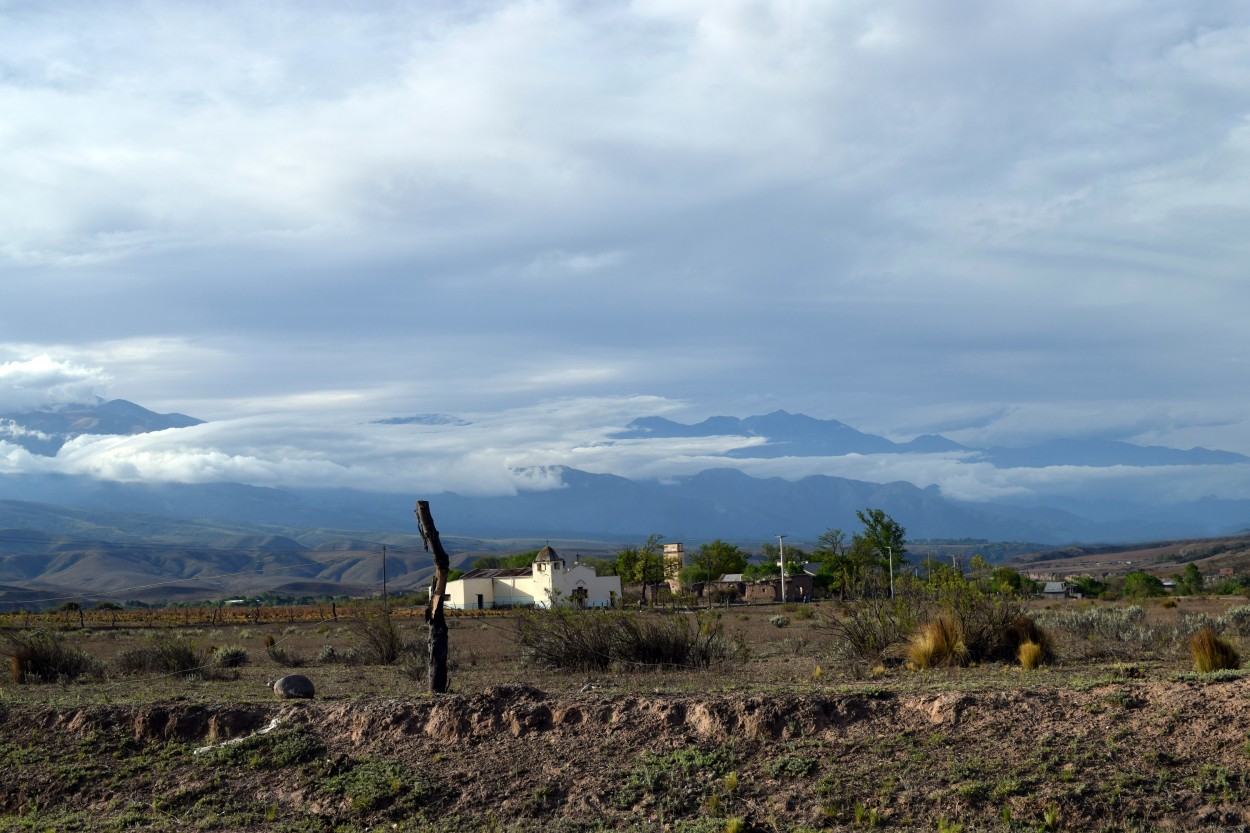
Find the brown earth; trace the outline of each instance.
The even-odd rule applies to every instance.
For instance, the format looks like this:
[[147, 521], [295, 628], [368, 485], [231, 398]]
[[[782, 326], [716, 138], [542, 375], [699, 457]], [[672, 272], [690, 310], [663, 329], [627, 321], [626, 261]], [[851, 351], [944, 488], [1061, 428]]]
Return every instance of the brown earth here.
[[[1176, 658], [1101, 665], [1063, 662], [1030, 674], [1005, 665], [917, 672], [897, 668], [866, 678], [829, 668], [818, 633], [800, 621], [783, 630], [766, 624], [773, 607], [728, 617], [752, 641], [753, 657], [746, 666], [712, 671], [583, 675], [535, 671], [519, 664], [505, 628], [467, 623], [451, 633], [460, 664], [453, 675], [454, 694], [431, 698], [393, 669], [325, 665], [300, 669], [319, 684], [317, 700], [274, 702], [263, 682], [285, 671], [259, 658], [235, 680], [128, 679], [61, 686], [0, 686], [0, 830], [259, 830], [292, 831], [417, 830], [697, 831], [902, 830], [1250, 830], [1250, 746], [1247, 742], [1250, 677], [1177, 681], [1186, 662]], [[83, 639], [107, 651], [142, 636], [108, 638], [98, 632]], [[347, 636], [301, 632], [289, 636], [313, 644]]]

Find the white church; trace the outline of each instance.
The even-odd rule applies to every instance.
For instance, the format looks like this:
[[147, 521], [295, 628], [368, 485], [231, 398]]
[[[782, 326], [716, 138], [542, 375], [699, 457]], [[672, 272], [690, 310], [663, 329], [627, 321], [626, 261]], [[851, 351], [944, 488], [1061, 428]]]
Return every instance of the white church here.
[[524, 607], [549, 608], [558, 603], [585, 608], [614, 607], [621, 598], [621, 584], [618, 576], [597, 576], [593, 568], [576, 562], [569, 567], [551, 546], [543, 546], [530, 567], [484, 569], [474, 570], [447, 584], [446, 608], [467, 610]]

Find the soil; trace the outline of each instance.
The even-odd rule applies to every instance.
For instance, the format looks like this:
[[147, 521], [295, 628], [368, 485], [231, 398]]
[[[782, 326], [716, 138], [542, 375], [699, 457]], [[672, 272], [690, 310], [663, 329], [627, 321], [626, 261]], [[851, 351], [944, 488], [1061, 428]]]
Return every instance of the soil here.
[[767, 629], [767, 610], [739, 623], [757, 641], [752, 661], [735, 670], [587, 675], [539, 673], [509, 661], [502, 629], [465, 627], [452, 631], [462, 664], [452, 675], [457, 694], [429, 697], [395, 670], [321, 665], [302, 669], [320, 688], [312, 701], [277, 701], [262, 685], [282, 671], [258, 661], [236, 680], [155, 681], [143, 692], [110, 683], [0, 687], [0, 830], [527, 830], [788, 831], [811, 830], [1250, 830], [1249, 677], [1176, 679], [1185, 663], [1164, 659], [1138, 663], [1057, 665], [1032, 673], [1005, 666], [915, 672], [898, 668], [870, 677], [828, 669], [815, 631]]

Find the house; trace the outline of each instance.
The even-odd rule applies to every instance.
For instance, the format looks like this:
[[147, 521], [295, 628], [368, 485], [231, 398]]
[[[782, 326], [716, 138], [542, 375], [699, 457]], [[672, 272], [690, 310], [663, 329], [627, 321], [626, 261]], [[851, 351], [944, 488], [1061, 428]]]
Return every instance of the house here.
[[1046, 581], [1041, 592], [1042, 597], [1048, 599], [1062, 599], [1071, 598], [1073, 594], [1073, 586], [1067, 582], [1063, 581]]
[[782, 583], [779, 576], [756, 581], [746, 585], [745, 594], [745, 600], [749, 602], [777, 602], [784, 601], [797, 602], [812, 598], [813, 580], [812, 576], [805, 574], [787, 576], [785, 582], [785, 599], [782, 599]]
[[476, 610], [521, 607], [547, 608], [560, 603], [567, 603], [584, 608], [613, 607], [621, 597], [621, 584], [618, 576], [597, 576], [593, 568], [576, 562], [568, 566], [551, 546], [543, 546], [530, 567], [473, 570], [455, 581], [448, 582], [444, 600], [447, 608]]

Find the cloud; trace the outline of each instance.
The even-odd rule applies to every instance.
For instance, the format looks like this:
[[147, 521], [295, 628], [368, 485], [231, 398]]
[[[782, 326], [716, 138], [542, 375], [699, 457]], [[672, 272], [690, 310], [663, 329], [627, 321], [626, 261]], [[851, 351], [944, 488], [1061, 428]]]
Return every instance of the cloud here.
[[[280, 435], [252, 420], [315, 413], [337, 425], [396, 413], [520, 414], [535, 403], [653, 396], [699, 417], [787, 408], [894, 434], [950, 430], [958, 440], [1012, 444], [1072, 434], [1200, 443], [1246, 451], [1250, 342], [1237, 312], [1250, 306], [1245, 229], [1250, 182], [1250, 85], [1245, 84], [1250, 13], [1232, 0], [1205, 0], [1161, 13], [1155, 3], [936, 6], [927, 2], [644, 2], [605, 4], [497, 1], [433, 5], [39, 3], [7, 9], [0, 60], [5, 152], [0, 158], [0, 322], [19, 362], [45, 352], [77, 367], [108, 367], [116, 396], [231, 424], [231, 436], [204, 433], [195, 458], [138, 439], [74, 451], [83, 470], [206, 478], [233, 468], [273, 483], [300, 469], [309, 477], [366, 478], [372, 464], [354, 462], [356, 428], [299, 430], [335, 453], [284, 457], [240, 441], [253, 433], [282, 448]], [[618, 459], [638, 472], [687, 469], [715, 450], [604, 447], [596, 439], [575, 448], [554, 438], [533, 446], [566, 459]], [[966, 491], [1010, 492], [1021, 487], [934, 460], [916, 475]], [[490, 466], [541, 454], [478, 455], [460, 454], [492, 489], [509, 486]], [[99, 391], [84, 378], [47, 402]], [[461, 483], [440, 464], [415, 464], [432, 478]], [[885, 461], [839, 462], [866, 475]]]
[[55, 359], [45, 353], [28, 358], [14, 359], [0, 363], [0, 409], [12, 413], [55, 408], [62, 405], [94, 402], [111, 379], [102, 370]]

